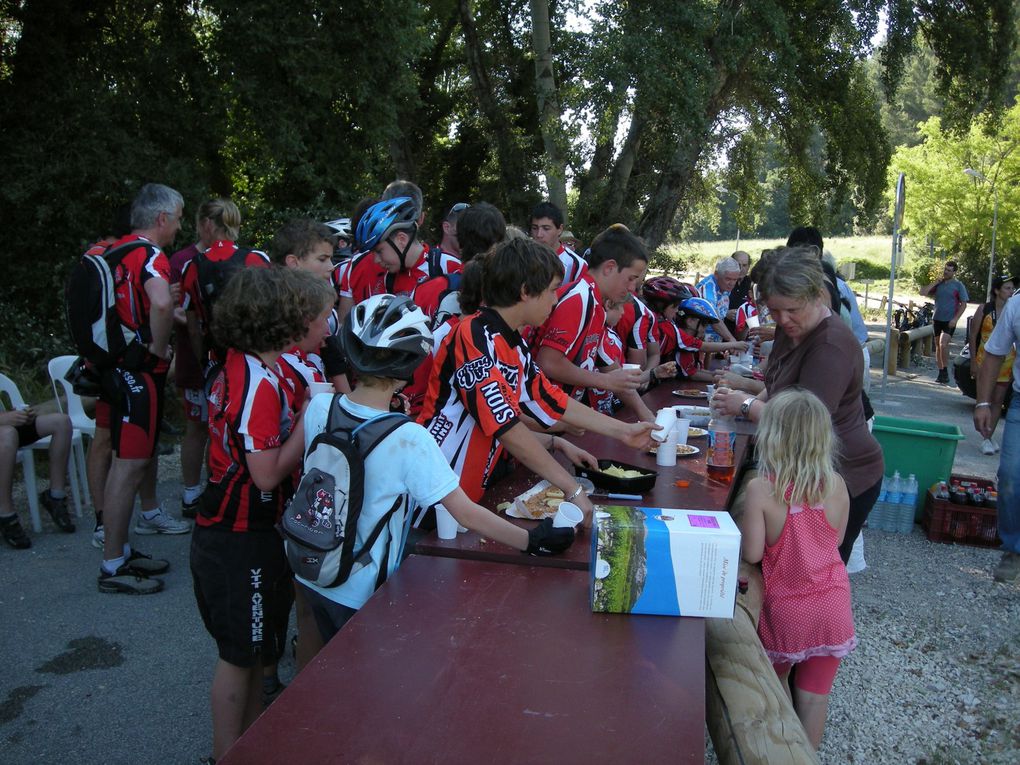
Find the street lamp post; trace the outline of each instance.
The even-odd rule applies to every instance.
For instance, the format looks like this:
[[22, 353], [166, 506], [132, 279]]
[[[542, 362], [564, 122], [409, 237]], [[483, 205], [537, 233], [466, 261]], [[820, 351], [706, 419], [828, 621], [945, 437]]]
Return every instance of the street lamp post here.
[[997, 220], [998, 198], [996, 186], [994, 182], [990, 182], [981, 172], [971, 168], [965, 168], [964, 173], [977, 181], [990, 183], [993, 194], [993, 222], [990, 260], [986, 293], [986, 299], [990, 299], [994, 269], [995, 250], [997, 230]]

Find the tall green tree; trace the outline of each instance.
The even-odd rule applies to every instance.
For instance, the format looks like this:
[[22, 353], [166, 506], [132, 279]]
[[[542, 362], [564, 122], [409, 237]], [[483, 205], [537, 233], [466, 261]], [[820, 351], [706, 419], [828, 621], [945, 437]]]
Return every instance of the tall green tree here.
[[[899, 172], [906, 173], [907, 194], [904, 221], [915, 251], [923, 249], [929, 236], [939, 248], [960, 261], [961, 275], [976, 298], [984, 294], [989, 264], [993, 216], [996, 195], [998, 199], [996, 250], [997, 273], [1020, 273], [1020, 105], [1019, 101], [998, 119], [978, 118], [966, 133], [955, 133], [945, 128], [940, 118], [932, 118], [921, 125], [922, 143], [899, 149], [892, 159], [888, 177], [890, 189]], [[981, 173], [988, 181], [981, 182], [964, 173], [966, 167]]]

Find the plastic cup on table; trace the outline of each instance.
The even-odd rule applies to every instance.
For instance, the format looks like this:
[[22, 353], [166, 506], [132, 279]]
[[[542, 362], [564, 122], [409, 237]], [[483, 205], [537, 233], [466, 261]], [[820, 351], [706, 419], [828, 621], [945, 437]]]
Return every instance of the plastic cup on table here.
[[662, 442], [666, 440], [676, 421], [677, 417], [675, 407], [668, 407], [657, 410], [655, 424], [661, 426], [661, 430], [652, 431], [651, 436], [655, 441]]
[[677, 419], [673, 429], [676, 436], [676, 444], [681, 445], [685, 445], [687, 442], [689, 429], [691, 424], [689, 419]]
[[456, 538], [458, 530], [458, 524], [456, 520], [448, 510], [441, 504], [435, 505], [438, 538], [445, 540], [451, 540]]
[[553, 518], [553, 526], [557, 528], [575, 528], [583, 519], [583, 512], [580, 507], [570, 502], [563, 501], [558, 507], [557, 511]]
[[312, 397], [324, 393], [332, 395], [336, 392], [331, 382], [313, 382], [309, 384], [310, 396]]
[[656, 466], [667, 467], [676, 465], [677, 455], [676, 451], [677, 441], [677, 434], [675, 429], [671, 428], [668, 436], [658, 447], [656, 453]]

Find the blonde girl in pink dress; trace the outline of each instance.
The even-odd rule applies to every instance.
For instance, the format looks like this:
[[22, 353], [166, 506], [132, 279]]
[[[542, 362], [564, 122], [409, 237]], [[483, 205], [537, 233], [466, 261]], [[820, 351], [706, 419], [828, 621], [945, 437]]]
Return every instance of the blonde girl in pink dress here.
[[[758, 633], [767, 654], [789, 695], [813, 746], [818, 749], [824, 730], [830, 693], [840, 660], [856, 647], [848, 576], [838, 550], [846, 527], [850, 500], [844, 480], [834, 472], [835, 441], [830, 413], [814, 394], [797, 388], [786, 390], [767, 401], [756, 435], [759, 475], [749, 481], [745, 495], [745, 510], [740, 520], [743, 559], [752, 564], [761, 562], [765, 589]], [[792, 693], [788, 682], [792, 666], [796, 665]]]

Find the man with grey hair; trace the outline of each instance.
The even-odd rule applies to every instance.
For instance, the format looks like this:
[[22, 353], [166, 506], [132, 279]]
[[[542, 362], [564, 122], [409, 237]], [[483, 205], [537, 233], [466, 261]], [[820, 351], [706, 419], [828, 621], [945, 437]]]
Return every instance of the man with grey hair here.
[[705, 341], [712, 342], [734, 342], [735, 338], [725, 324], [724, 320], [729, 310], [729, 295], [739, 279], [741, 274], [741, 266], [733, 257], [726, 257], [717, 262], [714, 273], [708, 276], [696, 285], [700, 295], [715, 307], [720, 319], [705, 330]]
[[[104, 491], [104, 552], [98, 580], [100, 593], [151, 594], [164, 588], [161, 579], [151, 578], [168, 570], [168, 562], [153, 559], [129, 547], [128, 532], [135, 496], [147, 471], [153, 469], [163, 410], [163, 392], [171, 354], [169, 344], [173, 319], [169, 261], [162, 249], [173, 244], [183, 213], [183, 199], [178, 192], [162, 184], [145, 184], [131, 205], [132, 232], [113, 243], [108, 252], [117, 254], [108, 261], [115, 278], [116, 311], [122, 327], [147, 346], [147, 358], [136, 364], [115, 367], [106, 374], [103, 397], [97, 406], [97, 420], [110, 422], [113, 456]], [[189, 529], [157, 508], [144, 515], [146, 533], [180, 533]]]

